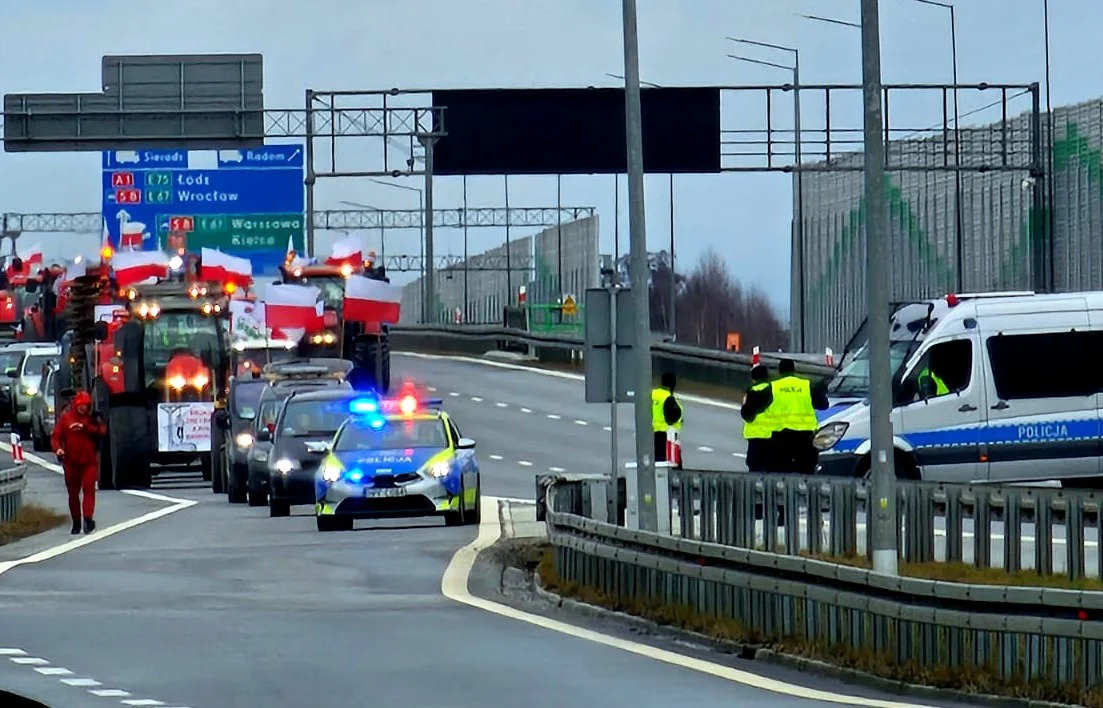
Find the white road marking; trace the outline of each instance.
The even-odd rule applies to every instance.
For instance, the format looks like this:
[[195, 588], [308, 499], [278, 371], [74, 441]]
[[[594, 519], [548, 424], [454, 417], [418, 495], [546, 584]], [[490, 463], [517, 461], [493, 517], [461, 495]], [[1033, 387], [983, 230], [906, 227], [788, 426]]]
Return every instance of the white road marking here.
[[611, 426], [604, 426], [603, 429], [603, 431], [607, 432], [611, 432], [612, 430]]
[[27, 653], [23, 650], [15, 648], [0, 648], [0, 656], [21, 656]]
[[503, 402], [496, 402], [496, 407], [503, 408], [509, 407], [508, 406], [508, 404]]
[[556, 414], [547, 414], [547, 418], [554, 420], [558, 420], [561, 419], [561, 416]]
[[426, 389], [429, 392], [435, 392], [437, 391], [436, 387], [431, 386], [427, 386]]
[[39, 667], [34, 670], [42, 675], [53, 676], [69, 676], [73, 674], [73, 672], [65, 668], [59, 667]]
[[518, 464], [525, 467], [531, 467], [533, 463], [529, 461], [523, 460], [519, 460]]
[[472, 396], [470, 400], [477, 403], [483, 401], [484, 399], [480, 397], [474, 396]]
[[711, 453], [715, 451], [712, 447], [704, 446], [698, 446], [696, 450], [707, 453]]
[[[432, 360], [441, 360], [462, 362], [497, 368], [506, 369], [550, 377], [581, 382], [585, 380], [583, 375], [546, 369], [542, 369], [466, 356], [431, 354], [419, 352], [402, 352], [394, 351], [393, 355]], [[741, 410], [738, 404], [679, 392], [678, 397], [685, 401], [735, 411]]]
[[[199, 501], [173, 497], [143, 490], [120, 490], [122, 494], [168, 504], [167, 506], [137, 517], [97, 530], [94, 534], [85, 535], [15, 560], [0, 562], [0, 575], [22, 565], [34, 564], [57, 557], [122, 532], [196, 505]], [[32, 453], [24, 452], [25, 461], [46, 470], [59, 474], [63, 473], [61, 466]], [[12, 448], [9, 444], [0, 442], [0, 450], [10, 453]]]
[[129, 692], [118, 689], [93, 689], [88, 692], [99, 697], [111, 697], [124, 698], [131, 695]]
[[573, 422], [577, 425], [585, 426], [588, 425], [588, 422], [583, 420], [576, 420]]
[[452, 391], [454, 392], [449, 392], [449, 396], [453, 397], [457, 397], [461, 395], [457, 392]]
[[478, 553], [494, 544], [502, 536], [496, 507], [500, 498], [484, 497], [482, 503], [487, 510], [482, 513], [478, 536], [474, 541], [458, 550], [453, 556], [442, 577], [441, 592], [445, 597], [468, 606], [549, 630], [732, 682], [793, 697], [836, 704], [869, 708], [931, 708], [924, 705], [841, 694], [785, 682], [746, 671], [651, 646], [516, 609], [506, 605], [472, 595], [468, 588], [468, 581]]
[[65, 679], [61, 679], [61, 683], [74, 687], [86, 687], [101, 686], [102, 683], [93, 679], [87, 678], [67, 678]]
[[160, 701], [149, 699], [129, 699], [120, 701], [125, 705], [132, 706], [164, 706], [165, 704]]
[[500, 460], [504, 459], [503, 456], [495, 454], [491, 454], [490, 456], [489, 454], [489, 458], [493, 460]]
[[549, 467], [549, 471], [555, 473], [561, 473], [565, 472], [565, 468], [558, 467], [552, 466], [554, 467]]
[[532, 410], [528, 408], [523, 407], [520, 409], [522, 413], [532, 413]]
[[732, 452], [732, 456], [737, 457], [744, 458], [748, 457], [746, 453], [736, 452]]
[[24, 657], [11, 657], [9, 660], [14, 663], [21, 665], [34, 666], [39, 666], [48, 665], [50, 662], [42, 658], [22, 656]]

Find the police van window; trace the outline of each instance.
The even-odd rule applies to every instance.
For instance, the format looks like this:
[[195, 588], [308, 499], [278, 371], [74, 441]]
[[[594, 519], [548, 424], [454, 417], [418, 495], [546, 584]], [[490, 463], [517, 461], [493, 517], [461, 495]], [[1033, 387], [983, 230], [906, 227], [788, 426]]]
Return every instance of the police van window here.
[[930, 347], [912, 371], [909, 377], [910, 384], [909, 389], [915, 392], [915, 399], [930, 399], [964, 390], [970, 385], [973, 366], [973, 353], [972, 340], [962, 339], [939, 343]]
[[[1067, 332], [1011, 335], [999, 335], [988, 338], [987, 345], [996, 392], [1000, 400], [1074, 397], [1091, 395], [1101, 390], [1101, 381], [1097, 363], [1098, 352], [1103, 348], [1103, 332], [1094, 331], [1082, 332]], [[1041, 366], [1046, 362], [1059, 362], [1059, 366]]]

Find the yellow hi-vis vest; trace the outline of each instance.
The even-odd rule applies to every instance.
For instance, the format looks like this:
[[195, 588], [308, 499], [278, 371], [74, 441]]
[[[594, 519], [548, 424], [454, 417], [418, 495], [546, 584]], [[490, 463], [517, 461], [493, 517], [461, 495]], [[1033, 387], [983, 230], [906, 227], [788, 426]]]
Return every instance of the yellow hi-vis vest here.
[[807, 379], [790, 375], [772, 382], [773, 404], [770, 411], [776, 418], [777, 424], [775, 430], [814, 431], [818, 430], [818, 422], [811, 398], [811, 384]]
[[[753, 422], [744, 422], [743, 427], [743, 435], [746, 440], [759, 439], [769, 439], [776, 429], [781, 429], [775, 427], [776, 418], [773, 414], [773, 403], [766, 410], [759, 413], [755, 418]], [[760, 391], [770, 386], [769, 382], [762, 382], [752, 386], [750, 391]]]
[[669, 429], [681, 430], [683, 421], [681, 417], [671, 426], [666, 423], [665, 416], [663, 411], [666, 400], [673, 395], [670, 391], [664, 388], [656, 388], [651, 391], [652, 411], [652, 424], [653, 432], [664, 432]]

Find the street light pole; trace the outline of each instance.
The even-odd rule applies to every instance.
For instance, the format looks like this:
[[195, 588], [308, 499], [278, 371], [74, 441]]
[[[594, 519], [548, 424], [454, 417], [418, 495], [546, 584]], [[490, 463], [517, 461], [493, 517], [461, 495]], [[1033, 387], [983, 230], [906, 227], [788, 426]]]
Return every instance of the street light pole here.
[[890, 292], [889, 269], [884, 266], [890, 260], [888, 207], [885, 190], [885, 146], [883, 140], [883, 118], [878, 0], [861, 0], [862, 62], [864, 104], [864, 169], [867, 210], [866, 225], [866, 251], [871, 443], [870, 460], [873, 491], [869, 508], [873, 570], [895, 576], [898, 572], [896, 497], [892, 424], [891, 419], [892, 396], [890, 355], [889, 304]]
[[646, 236], [642, 131], [642, 116], [639, 69], [639, 56], [636, 0], [622, 0], [625, 90], [627, 167], [630, 241], [630, 272], [635, 321], [627, 324], [634, 330], [633, 349], [636, 370], [633, 384], [637, 486], [637, 497], [639, 501], [639, 525], [641, 530], [657, 531], [659, 527], [656, 499], [657, 491], [654, 462], [654, 437], [652, 433], [650, 391], [652, 384], [652, 373], [648, 282], [649, 278]]
[[[421, 188], [414, 187], [398, 183], [372, 178], [366, 180], [383, 186], [417, 193], [419, 197], [419, 210], [421, 214], [421, 226], [419, 230], [419, 249], [422, 265], [422, 272], [421, 293], [424, 303], [425, 293], [426, 259], [425, 255], [426, 237], [425, 191]], [[466, 210], [465, 208], [464, 218], [466, 224]]]
[[732, 37], [728, 37], [729, 41], [784, 51], [792, 54], [794, 59], [792, 67], [735, 55], [727, 55], [732, 59], [790, 70], [793, 76], [794, 122], [794, 168], [796, 172], [794, 210], [791, 243], [791, 278], [793, 282], [791, 289], [791, 311], [795, 310], [793, 320], [794, 329], [792, 333], [790, 347], [798, 352], [806, 352], [805, 280], [804, 263], [804, 206], [803, 201], [802, 136], [800, 89], [800, 49], [782, 45]]

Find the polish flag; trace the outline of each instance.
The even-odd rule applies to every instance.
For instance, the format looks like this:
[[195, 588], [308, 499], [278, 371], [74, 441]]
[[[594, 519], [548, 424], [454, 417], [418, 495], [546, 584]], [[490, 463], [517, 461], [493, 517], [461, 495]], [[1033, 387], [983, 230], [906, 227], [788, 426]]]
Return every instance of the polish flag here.
[[[290, 284], [272, 284], [267, 287], [263, 300], [266, 322], [266, 326], [274, 332], [281, 332], [289, 339], [299, 339], [308, 330], [314, 329], [319, 318], [318, 309], [321, 293], [320, 289], [314, 286]], [[302, 330], [301, 334], [293, 330]], [[295, 332], [299, 337], [291, 336]]]
[[207, 281], [226, 283], [232, 282], [239, 287], [243, 288], [248, 286], [252, 279], [252, 263], [247, 259], [226, 254], [218, 250], [203, 247], [201, 251], [201, 260], [200, 279]]
[[362, 252], [362, 248], [357, 238], [350, 235], [338, 241], [334, 245], [330, 256], [326, 261], [326, 265], [333, 266], [339, 266], [347, 264], [356, 265], [363, 261]]
[[40, 245], [37, 244], [26, 249], [19, 249], [23, 254], [16, 253], [22, 261], [22, 268], [19, 272], [15, 270], [10, 260], [6, 270], [7, 275], [9, 279], [18, 275], [28, 276], [36, 272], [42, 268], [44, 260], [42, 250]]
[[344, 316], [347, 320], [368, 323], [396, 324], [400, 319], [401, 288], [381, 280], [377, 280], [353, 274], [346, 279], [344, 305]]
[[113, 262], [113, 267], [116, 284], [120, 288], [127, 287], [148, 281], [156, 282], [158, 278], [167, 278], [169, 267], [169, 257], [162, 251], [123, 251], [114, 255]]
[[145, 237], [146, 225], [140, 222], [127, 222], [122, 224], [119, 242], [120, 250], [127, 249], [141, 249]]

